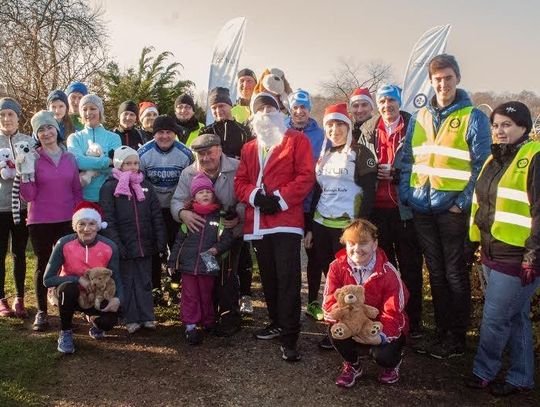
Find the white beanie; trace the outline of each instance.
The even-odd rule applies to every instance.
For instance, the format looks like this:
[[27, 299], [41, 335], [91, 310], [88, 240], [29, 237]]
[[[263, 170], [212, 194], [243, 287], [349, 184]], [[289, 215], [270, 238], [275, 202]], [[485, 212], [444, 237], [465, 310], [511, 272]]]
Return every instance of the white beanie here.
[[120, 169], [122, 165], [124, 160], [128, 157], [133, 155], [138, 156], [138, 155], [137, 151], [132, 148], [128, 146], [122, 146], [114, 150], [114, 155], [113, 162], [114, 168], [119, 169]]

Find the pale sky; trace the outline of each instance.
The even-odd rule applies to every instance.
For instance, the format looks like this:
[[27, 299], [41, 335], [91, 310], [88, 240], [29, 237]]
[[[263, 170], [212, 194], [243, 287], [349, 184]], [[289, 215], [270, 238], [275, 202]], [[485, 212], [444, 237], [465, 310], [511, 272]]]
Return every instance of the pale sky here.
[[207, 89], [209, 66], [216, 37], [224, 23], [233, 17], [244, 16], [248, 19], [243, 53], [238, 68], [250, 67], [259, 75], [265, 67], [278, 67], [284, 70], [293, 88], [301, 87], [315, 94], [320, 92], [319, 83], [328, 77], [338, 67], [340, 58], [351, 58], [358, 62], [380, 62], [392, 64], [394, 82], [401, 84], [412, 47], [423, 32], [434, 26], [448, 24], [452, 25], [446, 53], [454, 54], [459, 62], [462, 74], [461, 87], [471, 91], [518, 92], [525, 89], [540, 93], [540, 42], [539, 38], [540, 2], [533, 0], [445, 0], [412, 0], [408, 1], [388, 0], [304, 0], [300, 1], [288, 0], [258, 1], [254, 0], [129, 0], [94, 0], [105, 7], [110, 33], [110, 54], [122, 68], [135, 65], [143, 46], [152, 44], [158, 52], [168, 50], [174, 54], [174, 60], [183, 64], [182, 77], [196, 82], [196, 93]]

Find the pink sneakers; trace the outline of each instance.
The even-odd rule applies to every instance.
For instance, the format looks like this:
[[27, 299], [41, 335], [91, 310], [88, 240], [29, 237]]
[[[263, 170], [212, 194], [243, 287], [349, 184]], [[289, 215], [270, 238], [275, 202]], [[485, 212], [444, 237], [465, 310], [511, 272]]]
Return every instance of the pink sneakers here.
[[16, 317], [19, 318], [23, 319], [27, 317], [27, 313], [24, 304], [24, 298], [20, 297], [16, 297], [15, 301], [13, 305], [13, 310], [15, 314]]
[[4, 298], [0, 299], [0, 317], [12, 317], [15, 315], [9, 306], [9, 304], [7, 298]]
[[353, 386], [357, 378], [361, 377], [363, 371], [362, 366], [360, 361], [354, 364], [345, 361], [343, 364], [343, 368], [341, 374], [337, 377], [335, 382], [337, 386], [349, 388]]
[[401, 360], [396, 367], [384, 369], [379, 376], [379, 382], [383, 384], [391, 384], [395, 383], [399, 381], [399, 371], [401, 363]]

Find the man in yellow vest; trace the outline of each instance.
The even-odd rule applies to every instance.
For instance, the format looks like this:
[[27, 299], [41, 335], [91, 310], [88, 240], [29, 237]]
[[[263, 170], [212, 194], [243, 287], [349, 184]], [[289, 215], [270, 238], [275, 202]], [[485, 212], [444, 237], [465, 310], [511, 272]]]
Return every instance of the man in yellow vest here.
[[257, 79], [255, 74], [250, 68], [244, 68], [237, 73], [237, 84], [238, 98], [235, 104], [231, 110], [232, 115], [237, 122], [244, 124], [246, 123], [251, 115], [250, 106], [250, 101], [255, 87], [257, 83]]
[[441, 359], [463, 355], [470, 316], [470, 282], [464, 254], [472, 196], [476, 180], [484, 162], [490, 153], [491, 135], [489, 120], [481, 111], [473, 107], [471, 100], [465, 91], [457, 88], [460, 78], [459, 66], [452, 55], [443, 54], [435, 57], [429, 62], [429, 76], [435, 95], [427, 105], [414, 114], [409, 123], [403, 150], [403, 165], [401, 173], [399, 196], [403, 204], [410, 206], [413, 210], [414, 222], [429, 273], [436, 327], [436, 334], [433, 339], [417, 346], [416, 351]]

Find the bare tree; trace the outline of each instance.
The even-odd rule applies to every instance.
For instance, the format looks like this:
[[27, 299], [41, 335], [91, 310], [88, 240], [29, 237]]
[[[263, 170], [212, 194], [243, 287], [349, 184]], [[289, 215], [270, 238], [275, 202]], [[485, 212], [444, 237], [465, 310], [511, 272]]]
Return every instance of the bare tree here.
[[90, 7], [86, 0], [1, 0], [0, 8], [0, 83], [5, 88], [5, 92], [19, 101], [28, 117], [37, 110], [43, 108], [47, 94], [52, 89], [65, 88], [67, 84], [73, 80], [86, 81], [106, 64], [107, 58], [106, 42], [108, 37], [102, 9]]
[[321, 82], [319, 86], [324, 95], [331, 99], [336, 100], [347, 101], [353, 90], [358, 87], [369, 88], [372, 92], [376, 90], [380, 83], [387, 81], [391, 78], [391, 65], [380, 62], [376, 62], [372, 61], [367, 63], [356, 62], [351, 59], [340, 59], [339, 65], [331, 74], [329, 79]]

